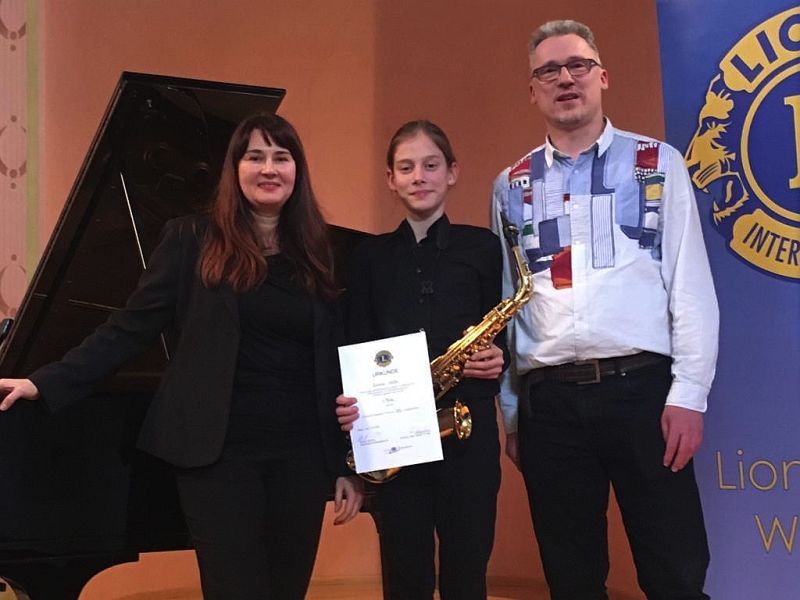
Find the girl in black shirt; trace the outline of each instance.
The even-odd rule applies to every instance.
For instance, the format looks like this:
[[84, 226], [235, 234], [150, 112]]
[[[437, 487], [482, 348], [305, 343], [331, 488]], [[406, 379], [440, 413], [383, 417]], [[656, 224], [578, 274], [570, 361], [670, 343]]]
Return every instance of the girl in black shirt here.
[[[448, 139], [439, 127], [427, 121], [415, 121], [403, 125], [391, 140], [387, 155], [387, 184], [406, 208], [406, 217], [396, 231], [368, 239], [355, 251], [347, 301], [347, 339], [354, 343], [425, 330], [431, 359], [443, 353], [471, 325], [475, 324], [500, 301], [502, 263], [499, 239], [487, 229], [450, 223], [445, 213], [447, 193], [458, 177], [458, 166]], [[380, 514], [384, 567], [390, 599], [431, 600], [435, 584], [435, 536], [439, 544], [439, 590], [442, 599], [486, 599], [485, 573], [494, 538], [496, 499], [500, 481], [499, 446], [494, 397], [499, 390], [497, 381], [504, 364], [503, 350], [495, 344], [488, 349], [475, 353], [465, 365], [464, 380], [439, 401], [439, 406], [451, 406], [456, 398], [469, 405], [473, 420], [473, 435], [463, 442], [453, 436], [442, 439], [444, 461], [405, 467], [397, 478], [376, 488], [375, 508]], [[355, 399], [339, 396], [337, 414], [343, 429], [348, 431], [358, 416]]]

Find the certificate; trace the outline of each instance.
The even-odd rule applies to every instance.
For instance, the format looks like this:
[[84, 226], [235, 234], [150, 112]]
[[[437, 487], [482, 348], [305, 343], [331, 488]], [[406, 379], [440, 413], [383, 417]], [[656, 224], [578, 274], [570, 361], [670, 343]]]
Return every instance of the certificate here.
[[339, 352], [344, 395], [358, 399], [359, 418], [355, 421], [350, 435], [357, 473], [443, 460], [425, 332], [411, 334], [340, 347]]

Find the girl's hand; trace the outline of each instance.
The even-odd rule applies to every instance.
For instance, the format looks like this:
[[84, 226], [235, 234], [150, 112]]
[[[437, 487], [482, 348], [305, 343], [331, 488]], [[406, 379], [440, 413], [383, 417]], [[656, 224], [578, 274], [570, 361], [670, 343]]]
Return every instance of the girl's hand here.
[[337, 418], [342, 430], [343, 431], [348, 432], [352, 430], [353, 424], [358, 418], [358, 409], [356, 405], [357, 400], [355, 398], [347, 397], [343, 395], [339, 395], [336, 399], [337, 406], [336, 411]]
[[463, 376], [482, 379], [496, 379], [502, 372], [504, 362], [502, 350], [493, 343], [487, 349], [478, 351], [471, 355], [464, 367]]

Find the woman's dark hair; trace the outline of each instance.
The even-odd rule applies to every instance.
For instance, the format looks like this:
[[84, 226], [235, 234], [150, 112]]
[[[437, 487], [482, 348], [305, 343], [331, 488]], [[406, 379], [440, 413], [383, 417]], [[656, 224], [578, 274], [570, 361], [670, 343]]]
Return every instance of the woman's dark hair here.
[[281, 146], [289, 151], [296, 165], [296, 175], [293, 191], [281, 210], [277, 231], [281, 251], [296, 267], [300, 285], [309, 293], [330, 299], [337, 295], [333, 269], [333, 256], [327, 224], [323, 218], [311, 186], [305, 152], [296, 130], [282, 117], [272, 114], [257, 114], [241, 122], [233, 133], [228, 146], [220, 178], [209, 211], [209, 220], [200, 255], [199, 272], [203, 284], [208, 287], [226, 283], [238, 292], [249, 290], [263, 281], [267, 273], [267, 262], [259, 243], [249, 202], [242, 193], [238, 178], [238, 166], [248, 147], [250, 136], [253, 131], [260, 131], [268, 145]]
[[456, 159], [449, 140], [443, 130], [435, 124], [427, 120], [416, 120], [405, 123], [397, 130], [390, 141], [387, 153], [387, 166], [391, 171], [394, 166], [395, 153], [399, 144], [415, 136], [420, 133], [423, 133], [433, 141], [436, 146], [440, 149], [449, 168], [455, 163]]

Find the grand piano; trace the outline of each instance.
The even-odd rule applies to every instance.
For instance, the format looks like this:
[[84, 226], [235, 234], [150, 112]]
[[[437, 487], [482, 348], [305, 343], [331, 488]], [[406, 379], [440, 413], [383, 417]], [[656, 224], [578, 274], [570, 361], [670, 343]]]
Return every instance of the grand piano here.
[[[204, 209], [221, 167], [227, 142], [238, 121], [255, 112], [276, 111], [286, 91], [281, 89], [213, 82], [125, 72], [122, 76], [14, 321], [6, 320], [0, 329], [0, 377], [23, 377], [42, 365], [59, 358], [121, 306], [134, 287], [167, 219]], [[40, 600], [76, 600], [87, 581], [98, 572], [119, 563], [136, 561], [141, 552], [184, 549], [190, 547], [169, 466], [135, 449], [138, 429], [149, 401], [169, 357], [169, 342], [163, 339], [143, 355], [128, 364], [101, 385], [90, 401], [52, 416], [38, 402], [19, 402], [0, 418], [0, 577], [11, 584], [19, 597]], [[342, 261], [363, 233], [334, 227], [334, 244]], [[0, 599], [5, 593], [0, 581]]]

